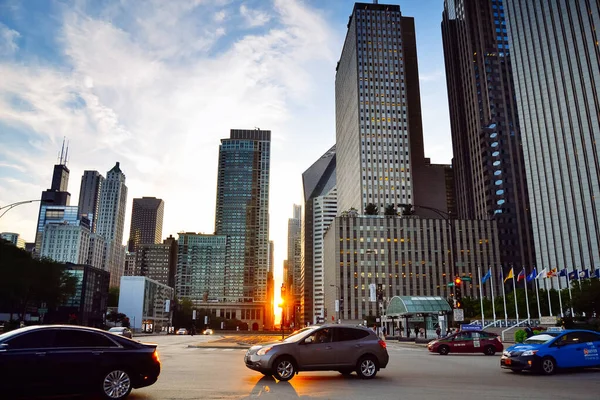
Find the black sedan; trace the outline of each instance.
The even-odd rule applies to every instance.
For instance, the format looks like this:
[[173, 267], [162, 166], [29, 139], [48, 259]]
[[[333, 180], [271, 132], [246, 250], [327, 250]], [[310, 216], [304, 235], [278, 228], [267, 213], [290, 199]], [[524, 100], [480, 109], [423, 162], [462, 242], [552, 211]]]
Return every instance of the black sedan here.
[[155, 345], [141, 343], [97, 329], [73, 326], [50, 325], [29, 327], [19, 329], [0, 335], [0, 394], [9, 398], [43, 395], [88, 394], [98, 393], [108, 399], [122, 399], [127, 397], [133, 388], [139, 388], [151, 385], [156, 382], [160, 372], [160, 362]]

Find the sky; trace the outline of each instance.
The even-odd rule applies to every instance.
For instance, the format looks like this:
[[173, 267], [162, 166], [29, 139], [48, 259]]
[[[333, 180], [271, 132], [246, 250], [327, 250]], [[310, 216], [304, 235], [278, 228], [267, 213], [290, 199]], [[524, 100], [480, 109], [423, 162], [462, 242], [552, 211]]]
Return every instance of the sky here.
[[[345, 0], [71, 0], [0, 0], [0, 207], [22, 200], [39, 199], [42, 191], [50, 187], [52, 171], [65, 136], [69, 143], [69, 156], [71, 205], [77, 205], [83, 170], [99, 170], [104, 176], [119, 160], [128, 188], [124, 241], [128, 239], [132, 199], [150, 195], [165, 200], [163, 236], [185, 232], [213, 233], [214, 227], [218, 151], [221, 138], [228, 138], [230, 129], [258, 129], [272, 130], [270, 193], [270, 238], [275, 242], [275, 270], [277, 288], [281, 282], [282, 266], [287, 253], [287, 220], [292, 216], [292, 204], [302, 204], [302, 173], [335, 143], [334, 76], [354, 1]], [[415, 17], [425, 148], [426, 155], [435, 163], [450, 163], [452, 155], [445, 75], [440, 26], [443, 0], [392, 0], [379, 2], [400, 5], [403, 15]], [[0, 219], [0, 232], [17, 232], [27, 241], [33, 241], [39, 206], [38, 202], [14, 208]]]

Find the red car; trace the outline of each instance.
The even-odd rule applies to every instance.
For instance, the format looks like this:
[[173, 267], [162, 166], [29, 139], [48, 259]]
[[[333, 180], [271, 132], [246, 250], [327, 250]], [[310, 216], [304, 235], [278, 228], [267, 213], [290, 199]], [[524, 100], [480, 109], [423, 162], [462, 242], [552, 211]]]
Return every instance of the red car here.
[[443, 338], [434, 340], [428, 343], [428, 348], [430, 352], [436, 352], [443, 356], [449, 353], [483, 353], [487, 355], [493, 355], [497, 352], [501, 353], [503, 350], [503, 345], [498, 336], [494, 333], [483, 331], [462, 331]]

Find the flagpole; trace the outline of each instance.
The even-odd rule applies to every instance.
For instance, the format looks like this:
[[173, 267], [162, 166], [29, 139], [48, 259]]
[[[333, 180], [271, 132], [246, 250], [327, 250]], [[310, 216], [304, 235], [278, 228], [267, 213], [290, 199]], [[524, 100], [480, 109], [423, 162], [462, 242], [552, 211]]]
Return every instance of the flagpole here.
[[519, 323], [519, 314], [517, 300], [516, 284], [515, 280], [514, 271], [511, 267], [512, 272], [513, 270], [513, 275], [512, 279], [513, 287], [514, 299], [517, 324]]
[[572, 295], [570, 281], [569, 277], [569, 273], [566, 267], [565, 266], [566, 279], [568, 288], [570, 303], [570, 309], [571, 317], [574, 317], [574, 314], [572, 304]]
[[527, 310], [527, 319], [529, 322], [531, 318], [530, 314], [530, 311], [528, 297], [528, 293], [527, 280], [526, 276], [525, 269], [523, 266], [524, 285], [525, 289], [526, 302]]
[[[579, 290], [582, 291], [581, 280], [581, 276], [579, 272], [577, 272], [578, 284]], [[582, 270], [583, 272], [583, 267]]]
[[551, 300], [550, 293], [550, 289], [548, 289], [546, 284], [547, 276], [547, 271], [544, 278], [544, 287], [547, 292], [548, 298], [549, 308], [550, 316], [553, 316]]
[[541, 315], [541, 310], [539, 296], [539, 287], [537, 278], [535, 278], [536, 297], [538, 310], [538, 314], [541, 321], [542, 313]]
[[493, 312], [494, 328], [496, 325], [496, 312], [494, 296], [494, 286], [493, 273], [490, 273], [491, 286], [491, 290], [492, 304]]
[[481, 268], [479, 265], [478, 269], [479, 285], [480, 300], [481, 314], [482, 330], [485, 325], [485, 321], [483, 303], [483, 296], [482, 287], [481, 272]]
[[561, 291], [561, 286], [560, 277], [556, 276], [557, 278], [557, 280], [559, 299], [560, 312], [561, 318], [564, 318], [563, 307]]
[[504, 311], [505, 315], [505, 323], [507, 327], [508, 325], [508, 319], [506, 301], [505, 284], [504, 280], [503, 269], [501, 265], [502, 288], [503, 294]]

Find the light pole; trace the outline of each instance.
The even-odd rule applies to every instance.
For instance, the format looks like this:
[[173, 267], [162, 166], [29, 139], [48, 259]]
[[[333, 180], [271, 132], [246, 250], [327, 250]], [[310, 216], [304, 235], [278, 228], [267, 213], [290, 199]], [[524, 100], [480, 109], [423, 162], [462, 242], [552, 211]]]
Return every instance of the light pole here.
[[336, 315], [336, 319], [338, 322], [338, 324], [340, 320], [339, 315], [340, 303], [339, 286], [334, 284], [330, 284], [329, 286], [331, 287], [335, 287], [336, 289], [336, 301], [337, 303], [335, 309]]
[[43, 201], [46, 203], [53, 203], [53, 200], [48, 200], [34, 199], [36, 200], [32, 200], [22, 201], [14, 203], [1, 207], [0, 206], [0, 211], [3, 210], [5, 211], [0, 214], [0, 218], [13, 208], [18, 206], [21, 205], [35, 202], [39, 202]]

